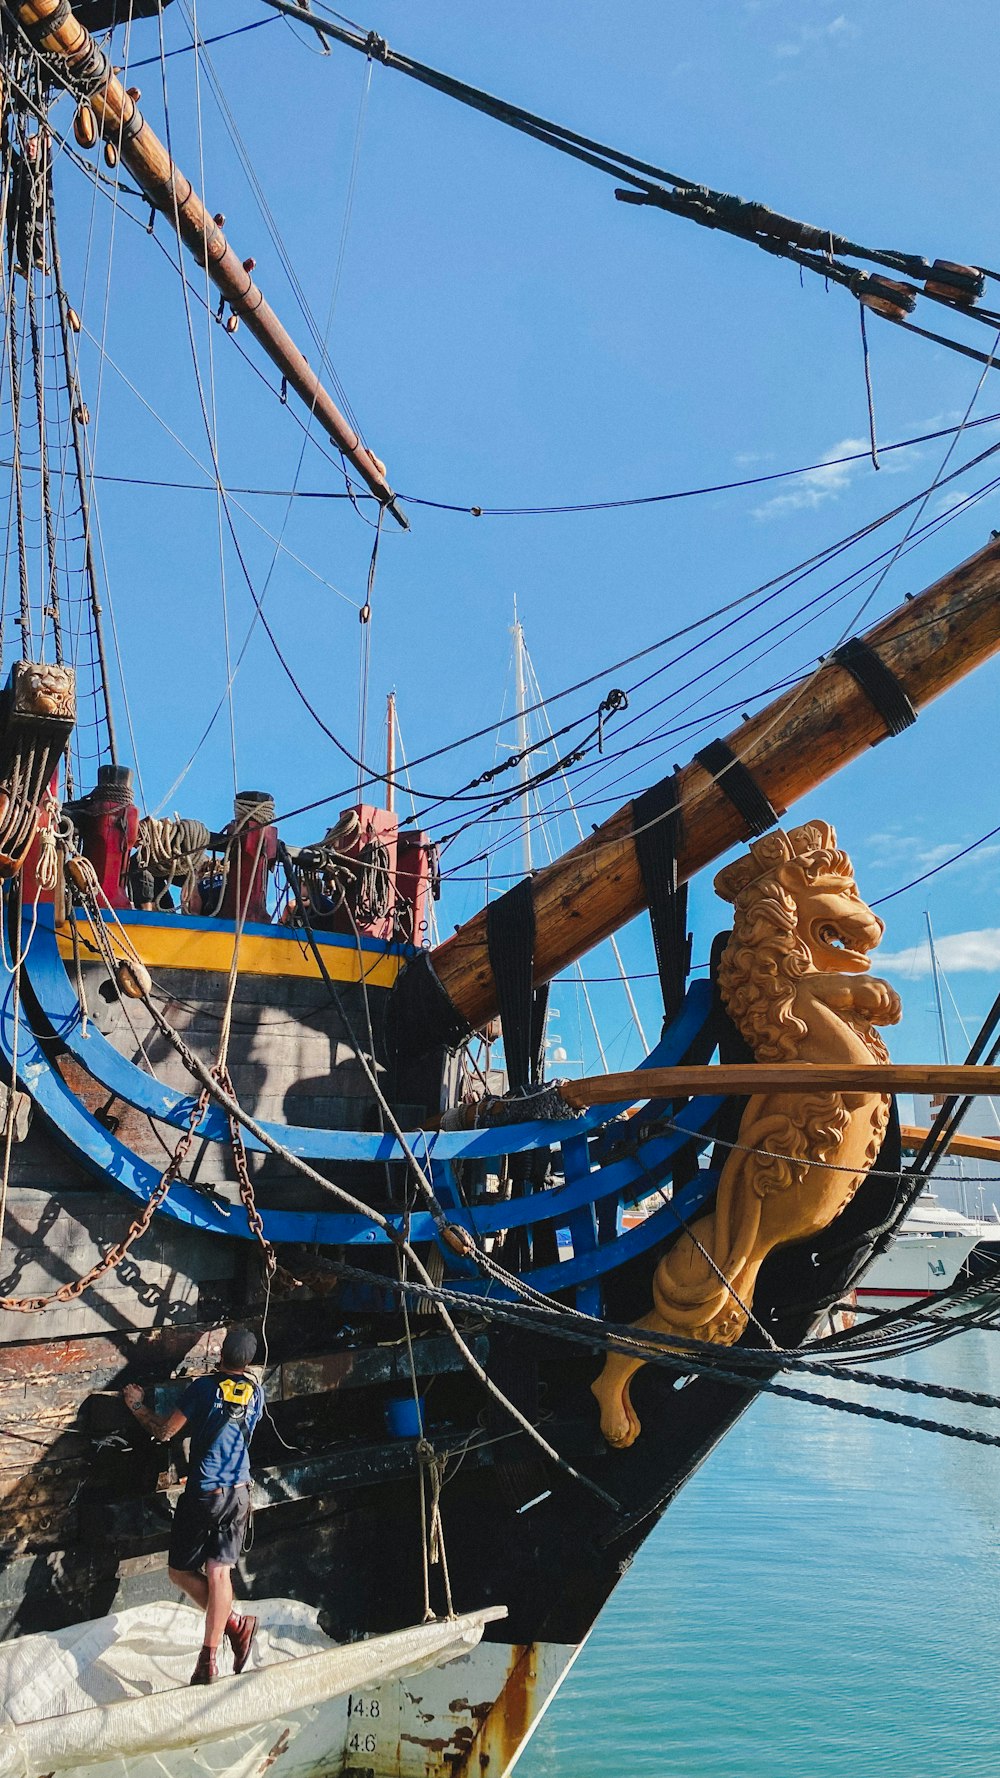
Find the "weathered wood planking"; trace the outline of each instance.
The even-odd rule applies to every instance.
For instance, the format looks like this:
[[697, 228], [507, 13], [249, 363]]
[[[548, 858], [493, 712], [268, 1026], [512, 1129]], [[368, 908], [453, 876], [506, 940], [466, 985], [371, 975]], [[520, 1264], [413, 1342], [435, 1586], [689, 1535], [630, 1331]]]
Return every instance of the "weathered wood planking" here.
[[[236, 1310], [235, 1283], [242, 1283], [242, 1266], [229, 1244], [161, 1217], [117, 1269], [98, 1280], [82, 1298], [29, 1314], [5, 1312], [2, 1324], [3, 1342], [52, 1340], [184, 1325], [209, 1326]], [[63, 1191], [54, 1179], [47, 1190], [28, 1189], [15, 1182], [9, 1189], [0, 1264], [0, 1295], [26, 1297], [46, 1294], [80, 1277], [125, 1235], [136, 1211], [134, 1205], [111, 1186], [107, 1190]]]

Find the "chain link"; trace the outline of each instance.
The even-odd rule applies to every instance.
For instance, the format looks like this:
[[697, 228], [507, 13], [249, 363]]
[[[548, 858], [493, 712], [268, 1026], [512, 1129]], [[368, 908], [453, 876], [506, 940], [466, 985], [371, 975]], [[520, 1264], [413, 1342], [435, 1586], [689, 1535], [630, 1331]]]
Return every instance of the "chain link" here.
[[178, 1177], [192, 1146], [196, 1128], [208, 1105], [209, 1094], [204, 1088], [189, 1112], [188, 1126], [181, 1134], [169, 1162], [140, 1215], [133, 1220], [125, 1237], [111, 1248], [88, 1272], [48, 1294], [31, 1297], [0, 1297], [0, 1310], [28, 1314], [41, 1312], [53, 1303], [67, 1303], [77, 1299], [98, 1280], [121, 1265], [132, 1247], [148, 1230], [156, 1211], [160, 1208]]
[[[263, 1220], [256, 1206], [254, 1188], [249, 1169], [246, 1150], [239, 1121], [228, 1111], [226, 1113], [235, 1168], [241, 1201], [246, 1209], [248, 1225], [261, 1250], [265, 1274], [268, 1279], [273, 1278], [277, 1268], [277, 1261], [273, 1246], [265, 1235]], [[235, 1090], [227, 1065], [219, 1063], [211, 1072], [222, 1091], [232, 1099], [236, 1098]]]

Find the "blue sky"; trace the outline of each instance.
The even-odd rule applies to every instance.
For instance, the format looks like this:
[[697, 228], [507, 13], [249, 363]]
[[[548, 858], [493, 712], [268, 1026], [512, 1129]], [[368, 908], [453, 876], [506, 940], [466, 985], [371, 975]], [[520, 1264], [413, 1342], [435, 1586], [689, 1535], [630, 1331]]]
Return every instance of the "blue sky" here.
[[[812, 464], [865, 448], [868, 419], [855, 300], [749, 247], [658, 213], [615, 203], [613, 182], [341, 48], [325, 57], [281, 21], [212, 49], [213, 65], [321, 330], [344, 243], [329, 352], [368, 439], [402, 492], [472, 506], [581, 502], [674, 490]], [[816, 0], [654, 0], [611, 11], [582, 0], [476, 8], [438, 1], [376, 0], [361, 21], [413, 55], [659, 164], [873, 243], [996, 266], [995, 9], [980, 1], [880, 0], [841, 7]], [[504, 697], [515, 596], [542, 689], [550, 694], [762, 584], [933, 482], [948, 445], [946, 440], [885, 457], [880, 474], [862, 460], [775, 485], [620, 512], [490, 519], [411, 508], [412, 534], [384, 531], [373, 605], [369, 754], [381, 756], [384, 694], [395, 685], [407, 753], [420, 755], [494, 719]], [[231, 542], [220, 547], [215, 495], [101, 485], [100, 507], [109, 581], [147, 804], [162, 803], [226, 687], [224, 608], [236, 652], [253, 610]], [[113, 214], [80, 174], [66, 166], [58, 178], [67, 279], [83, 313], [82, 360], [97, 467], [102, 473], [203, 481], [209, 453], [178, 279], [139, 226]], [[998, 667], [992, 664], [789, 814], [832, 819], [870, 898], [887, 893], [999, 822], [994, 769]], [[296, 677], [329, 725], [355, 747], [359, 644], [372, 533], [345, 503], [239, 496], [231, 509], [246, 563]], [[665, 715], [681, 724], [694, 697], [707, 724], [582, 776], [586, 825], [734, 722], [712, 710], [759, 695], [838, 640], [864, 592], [792, 617], [796, 604], [833, 587], [832, 567], [733, 632], [748, 653], [726, 669], [722, 642], [633, 695], [629, 718], [669, 691]], [[1000, 947], [996, 844], [887, 906], [887, 940], [907, 1017], [892, 1046], [899, 1060], [936, 1059], [937, 1044], [920, 946], [928, 907], [961, 1013], [974, 1023], [996, 992]], [[331, 814], [350, 799], [351, 773], [302, 708], [258, 625], [233, 688], [237, 775], [290, 807], [329, 793]], [[303, 435], [223, 334], [192, 304], [197, 365], [208, 409], [214, 381], [222, 475], [233, 486], [340, 490], [336, 470]], [[201, 147], [193, 55], [166, 64], [175, 156], [227, 218], [227, 233], [308, 351], [305, 326], [204, 72]], [[878, 438], [887, 443], [958, 421], [980, 378], [975, 365], [874, 321], [869, 328]], [[1000, 520], [995, 496], [974, 506], [893, 567], [868, 619], [981, 547]], [[217, 823], [227, 817], [233, 772], [225, 711], [167, 807]], [[449, 792], [494, 762], [489, 738], [415, 772], [421, 791]], [[612, 1066], [637, 1055], [620, 989], [594, 989]], [[696, 960], [724, 920], [707, 875], [691, 891]], [[207, 36], [259, 14], [246, 0], [200, 0], [198, 22]], [[554, 707], [553, 721], [585, 716], [610, 686], [640, 677], [631, 668]], [[444, 930], [476, 909], [486, 886], [469, 880], [446, 891]], [[593, 1067], [593, 1043], [576, 1033], [577, 991], [562, 989], [563, 1042]], [[159, 68], [135, 74], [153, 128], [164, 128]], [[642, 921], [622, 937], [630, 969], [653, 968]], [[986, 470], [933, 495], [928, 517], [979, 486]], [[986, 427], [961, 440], [950, 469], [1000, 436]], [[164, 18], [168, 48], [191, 40], [178, 3]], [[156, 54], [155, 24], [133, 32], [131, 61]], [[973, 414], [1000, 412], [1000, 377], [992, 373]], [[655, 982], [637, 987], [647, 1026], [657, 1025]], [[289, 825], [298, 840], [323, 831], [324, 812]], [[690, 674], [714, 660], [715, 677], [685, 691]], [[906, 518], [878, 533], [880, 548], [901, 538]], [[448, 854], [458, 863], [475, 849], [466, 836]], [[494, 871], [516, 871], [517, 858], [496, 854]], [[603, 949], [587, 971], [612, 973]]]

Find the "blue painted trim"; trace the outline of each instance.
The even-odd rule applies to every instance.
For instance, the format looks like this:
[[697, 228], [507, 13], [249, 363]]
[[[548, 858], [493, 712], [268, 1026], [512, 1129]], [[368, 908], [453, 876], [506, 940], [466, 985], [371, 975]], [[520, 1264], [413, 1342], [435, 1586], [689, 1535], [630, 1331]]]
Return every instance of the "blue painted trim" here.
[[[687, 1220], [705, 1205], [717, 1188], [719, 1175], [714, 1169], [700, 1173], [678, 1196], [635, 1227], [618, 1235], [614, 1241], [586, 1254], [545, 1267], [524, 1270], [518, 1275], [541, 1293], [552, 1294], [588, 1284], [678, 1231], [681, 1218]], [[449, 1286], [472, 1296], [486, 1295], [499, 1300], [518, 1302], [516, 1293], [492, 1280], [479, 1278], [449, 1280]]]
[[[160, 1171], [117, 1140], [81, 1103], [43, 1052], [24, 1015], [19, 1024], [18, 1076], [80, 1164], [99, 1178], [111, 1180], [144, 1203], [159, 1181]], [[642, 1149], [646, 1172], [633, 1160], [623, 1160], [577, 1178], [570, 1185], [514, 1202], [456, 1214], [455, 1219], [485, 1234], [564, 1214], [582, 1202], [636, 1186], [636, 1196], [648, 1187], [649, 1179], [691, 1137], [674, 1131], [669, 1137], [654, 1139]], [[266, 1234], [275, 1242], [343, 1244], [384, 1244], [388, 1238], [365, 1218], [350, 1212], [263, 1211]], [[162, 1210], [180, 1221], [209, 1233], [252, 1239], [237, 1209], [228, 1217], [215, 1204], [187, 1186], [178, 1183], [169, 1194]], [[0, 1016], [0, 1052], [11, 1067], [13, 1033], [12, 980], [6, 966], [0, 966], [4, 985]], [[721, 1101], [698, 1100], [687, 1106], [683, 1119], [695, 1137]], [[434, 1240], [437, 1231], [429, 1214], [420, 1211], [411, 1218], [411, 1239]], [[549, 1141], [556, 1126], [543, 1125]]]
[[[25, 974], [46, 1021], [71, 1054], [99, 1084], [136, 1109], [174, 1127], [185, 1129], [195, 1097], [160, 1083], [127, 1059], [90, 1021], [84, 1036], [81, 1010], [57, 947], [52, 908], [39, 906], [37, 927], [24, 964]], [[562, 1144], [604, 1126], [628, 1107], [624, 1104], [597, 1108], [576, 1119], [555, 1123], [536, 1121], [464, 1132], [411, 1132], [407, 1139], [419, 1159], [485, 1159]], [[378, 1133], [322, 1130], [304, 1126], [262, 1123], [268, 1133], [302, 1159], [382, 1163], [406, 1159], [394, 1136]], [[681, 1057], [702, 1028], [711, 1005], [711, 991], [704, 982], [693, 985], [677, 1019], [641, 1066], [663, 1066]], [[197, 1128], [200, 1139], [229, 1142], [227, 1120], [218, 1107], [210, 1107]], [[263, 1144], [245, 1131], [245, 1144], [251, 1152], [267, 1152]]]
[[[640, 1197], [667, 1171], [678, 1150], [692, 1138], [702, 1148], [707, 1140], [705, 1127], [723, 1101], [702, 1099], [689, 1102], [678, 1121], [683, 1128], [647, 1142], [635, 1156], [588, 1171], [585, 1165], [584, 1119], [571, 1124], [515, 1126], [490, 1134], [504, 1141], [489, 1152], [510, 1152], [512, 1134], [540, 1131], [547, 1147], [566, 1139], [569, 1178], [564, 1186], [517, 1201], [466, 1211], [454, 1207], [453, 1217], [480, 1234], [568, 1216], [579, 1225], [583, 1215], [591, 1227], [595, 1203], [615, 1195], [624, 1202]], [[82, 1104], [44, 1053], [22, 1007], [18, 1044], [18, 1075], [75, 1159], [100, 1180], [110, 1180], [139, 1201], [148, 1201], [160, 1178], [159, 1170], [122, 1144]], [[555, 1266], [530, 1270], [524, 1275], [543, 1291], [583, 1288], [676, 1229], [678, 1218], [670, 1203], [636, 1228]], [[265, 1233], [272, 1242], [347, 1245], [386, 1244], [387, 1236], [362, 1216], [338, 1212], [268, 1210], [264, 1214]], [[176, 1184], [165, 1201], [162, 1211], [181, 1223], [209, 1234], [250, 1241], [254, 1238], [235, 1206], [230, 1216], [185, 1183]], [[12, 977], [2, 964], [3, 995], [0, 1004], [0, 1053], [11, 1066], [13, 1034]], [[39, 927], [28, 961], [38, 945], [40, 959], [48, 948], [48, 967], [36, 972], [52, 986], [53, 957], [69, 998], [73, 999], [50, 926]], [[717, 1176], [704, 1172], [679, 1195], [676, 1208], [685, 1216], [700, 1206], [713, 1191]], [[410, 1238], [416, 1241], [437, 1239], [431, 1216], [421, 1212], [410, 1218]], [[499, 1287], [487, 1280], [468, 1275], [453, 1282], [473, 1296]], [[447, 1165], [444, 1154], [433, 1155], [434, 1137], [420, 1133], [425, 1154], [440, 1175]], [[680, 1045], [682, 1034], [675, 1029], [657, 1047], [649, 1061]], [[102, 1038], [103, 1048], [129, 1069], [133, 1068]]]
[[[84, 1036], [82, 1012], [57, 948], [50, 908], [40, 907], [37, 929], [25, 959], [24, 972], [46, 1021], [60, 1041], [95, 1080], [133, 1108], [178, 1128], [186, 1128], [196, 1094], [182, 1094], [145, 1073], [111, 1044], [90, 1020]], [[407, 1139], [419, 1157], [486, 1158], [553, 1145], [563, 1131], [588, 1131], [616, 1112], [614, 1107], [597, 1110], [564, 1124], [536, 1122], [468, 1132], [410, 1132]], [[303, 1159], [382, 1163], [406, 1159], [394, 1136], [379, 1133], [324, 1130], [306, 1126], [262, 1123], [267, 1132]], [[228, 1143], [228, 1127], [222, 1110], [211, 1105], [197, 1128], [199, 1138]], [[245, 1144], [251, 1152], [268, 1152], [258, 1139], [245, 1132]]]

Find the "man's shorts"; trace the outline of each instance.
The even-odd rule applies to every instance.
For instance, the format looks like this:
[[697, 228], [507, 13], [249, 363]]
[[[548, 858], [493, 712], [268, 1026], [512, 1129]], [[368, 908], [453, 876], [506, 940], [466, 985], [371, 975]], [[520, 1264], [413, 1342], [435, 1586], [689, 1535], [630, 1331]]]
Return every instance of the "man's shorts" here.
[[204, 1493], [187, 1490], [181, 1495], [174, 1515], [169, 1545], [168, 1562], [173, 1569], [198, 1573], [210, 1562], [232, 1567], [238, 1563], [243, 1550], [250, 1513], [251, 1487], [248, 1482], [236, 1486]]

